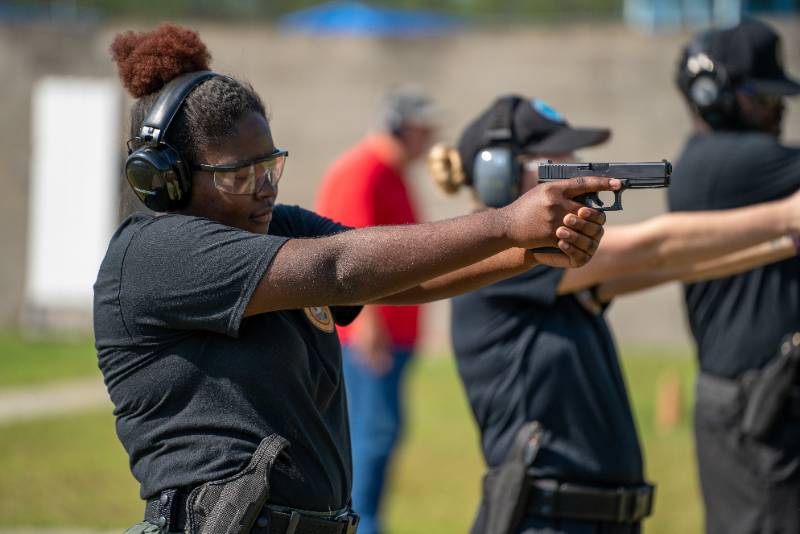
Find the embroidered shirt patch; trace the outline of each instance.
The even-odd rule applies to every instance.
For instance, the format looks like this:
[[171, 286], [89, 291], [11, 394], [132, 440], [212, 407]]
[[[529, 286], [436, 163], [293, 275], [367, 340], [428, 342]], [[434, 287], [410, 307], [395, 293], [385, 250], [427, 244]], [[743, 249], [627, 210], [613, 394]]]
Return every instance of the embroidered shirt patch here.
[[330, 333], [334, 332], [335, 328], [332, 313], [329, 307], [325, 306], [320, 307], [310, 307], [304, 308], [304, 313], [311, 324], [323, 332]]

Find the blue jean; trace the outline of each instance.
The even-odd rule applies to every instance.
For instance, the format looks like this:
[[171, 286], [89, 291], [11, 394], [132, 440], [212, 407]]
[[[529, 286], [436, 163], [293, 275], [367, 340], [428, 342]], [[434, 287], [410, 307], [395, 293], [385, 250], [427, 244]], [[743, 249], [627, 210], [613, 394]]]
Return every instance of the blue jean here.
[[392, 350], [393, 362], [392, 368], [384, 375], [377, 375], [359, 360], [352, 346], [343, 346], [343, 366], [348, 398], [348, 408], [350, 421], [353, 459], [353, 474], [352, 507], [362, 517], [358, 529], [359, 534], [376, 534], [380, 533], [380, 506], [388, 465], [395, 446], [401, 434], [403, 426], [402, 391], [404, 373], [413, 349], [397, 348]]

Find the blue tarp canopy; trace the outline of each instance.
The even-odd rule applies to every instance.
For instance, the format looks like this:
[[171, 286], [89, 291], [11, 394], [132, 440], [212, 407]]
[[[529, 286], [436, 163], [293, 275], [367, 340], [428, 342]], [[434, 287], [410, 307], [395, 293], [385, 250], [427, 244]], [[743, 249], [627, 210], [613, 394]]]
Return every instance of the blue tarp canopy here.
[[285, 15], [278, 20], [279, 27], [287, 30], [305, 33], [327, 35], [352, 35], [372, 37], [411, 37], [443, 35], [454, 31], [463, 26], [463, 22], [455, 16], [419, 10], [405, 10], [371, 6], [351, 1], [333, 1]]

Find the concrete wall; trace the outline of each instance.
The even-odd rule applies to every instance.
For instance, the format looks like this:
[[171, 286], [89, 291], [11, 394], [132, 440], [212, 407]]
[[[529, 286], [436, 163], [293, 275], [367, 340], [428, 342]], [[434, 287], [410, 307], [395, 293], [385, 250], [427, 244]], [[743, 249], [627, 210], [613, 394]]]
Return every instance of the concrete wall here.
[[[452, 37], [411, 41], [315, 38], [285, 34], [258, 25], [223, 26], [196, 24], [214, 57], [213, 68], [250, 80], [269, 106], [276, 143], [292, 151], [281, 187], [281, 201], [311, 206], [318, 181], [327, 164], [362, 135], [372, 121], [379, 96], [390, 84], [410, 80], [422, 83], [443, 105], [447, 119], [441, 137], [453, 143], [463, 125], [499, 93], [515, 91], [544, 98], [577, 125], [601, 125], [613, 128], [612, 143], [586, 152], [583, 157], [598, 160], [656, 160], [676, 157], [688, 129], [687, 115], [671, 81], [678, 51], [689, 35], [645, 37], [616, 24], [490, 28]], [[43, 27], [0, 27], [0, 69], [4, 74], [0, 114], [0, 230], [0, 324], [14, 325], [20, 314], [24, 274], [25, 232], [29, 146], [29, 97], [31, 84], [43, 74], [115, 75], [106, 51], [114, 34], [127, 26], [78, 29]], [[621, 340], [685, 346], [688, 342], [678, 287], [668, 286], [617, 300], [611, 308], [610, 318]], [[466, 213], [470, 207], [466, 194], [448, 199], [434, 189], [422, 166], [414, 174], [412, 185], [428, 220]], [[637, 221], [665, 210], [663, 192], [630, 192], [625, 196], [625, 213], [611, 215], [611, 224]], [[800, 18], [773, 21], [784, 38], [788, 71], [800, 76]], [[426, 343], [431, 347], [446, 346], [446, 305], [440, 303], [429, 308]], [[791, 101], [785, 127], [787, 141], [800, 142], [800, 107]], [[69, 216], [70, 204], [64, 199], [64, 216]]]

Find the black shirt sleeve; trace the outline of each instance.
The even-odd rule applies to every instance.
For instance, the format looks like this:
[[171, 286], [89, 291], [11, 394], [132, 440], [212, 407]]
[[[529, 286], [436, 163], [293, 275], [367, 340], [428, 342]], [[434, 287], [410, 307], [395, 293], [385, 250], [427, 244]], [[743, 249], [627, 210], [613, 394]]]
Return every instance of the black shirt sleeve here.
[[277, 236], [256, 234], [234, 228], [203, 218], [179, 215], [165, 215], [154, 219], [143, 226], [131, 240], [125, 253], [121, 269], [119, 299], [123, 322], [133, 341], [140, 342], [163, 340], [165, 331], [204, 330], [236, 337], [246, 307], [260, 279], [286, 238]]
[[349, 230], [351, 227], [343, 225], [309, 210], [293, 205], [277, 205], [274, 210], [273, 219], [270, 225], [269, 234], [294, 238], [310, 238], [327, 236]]

